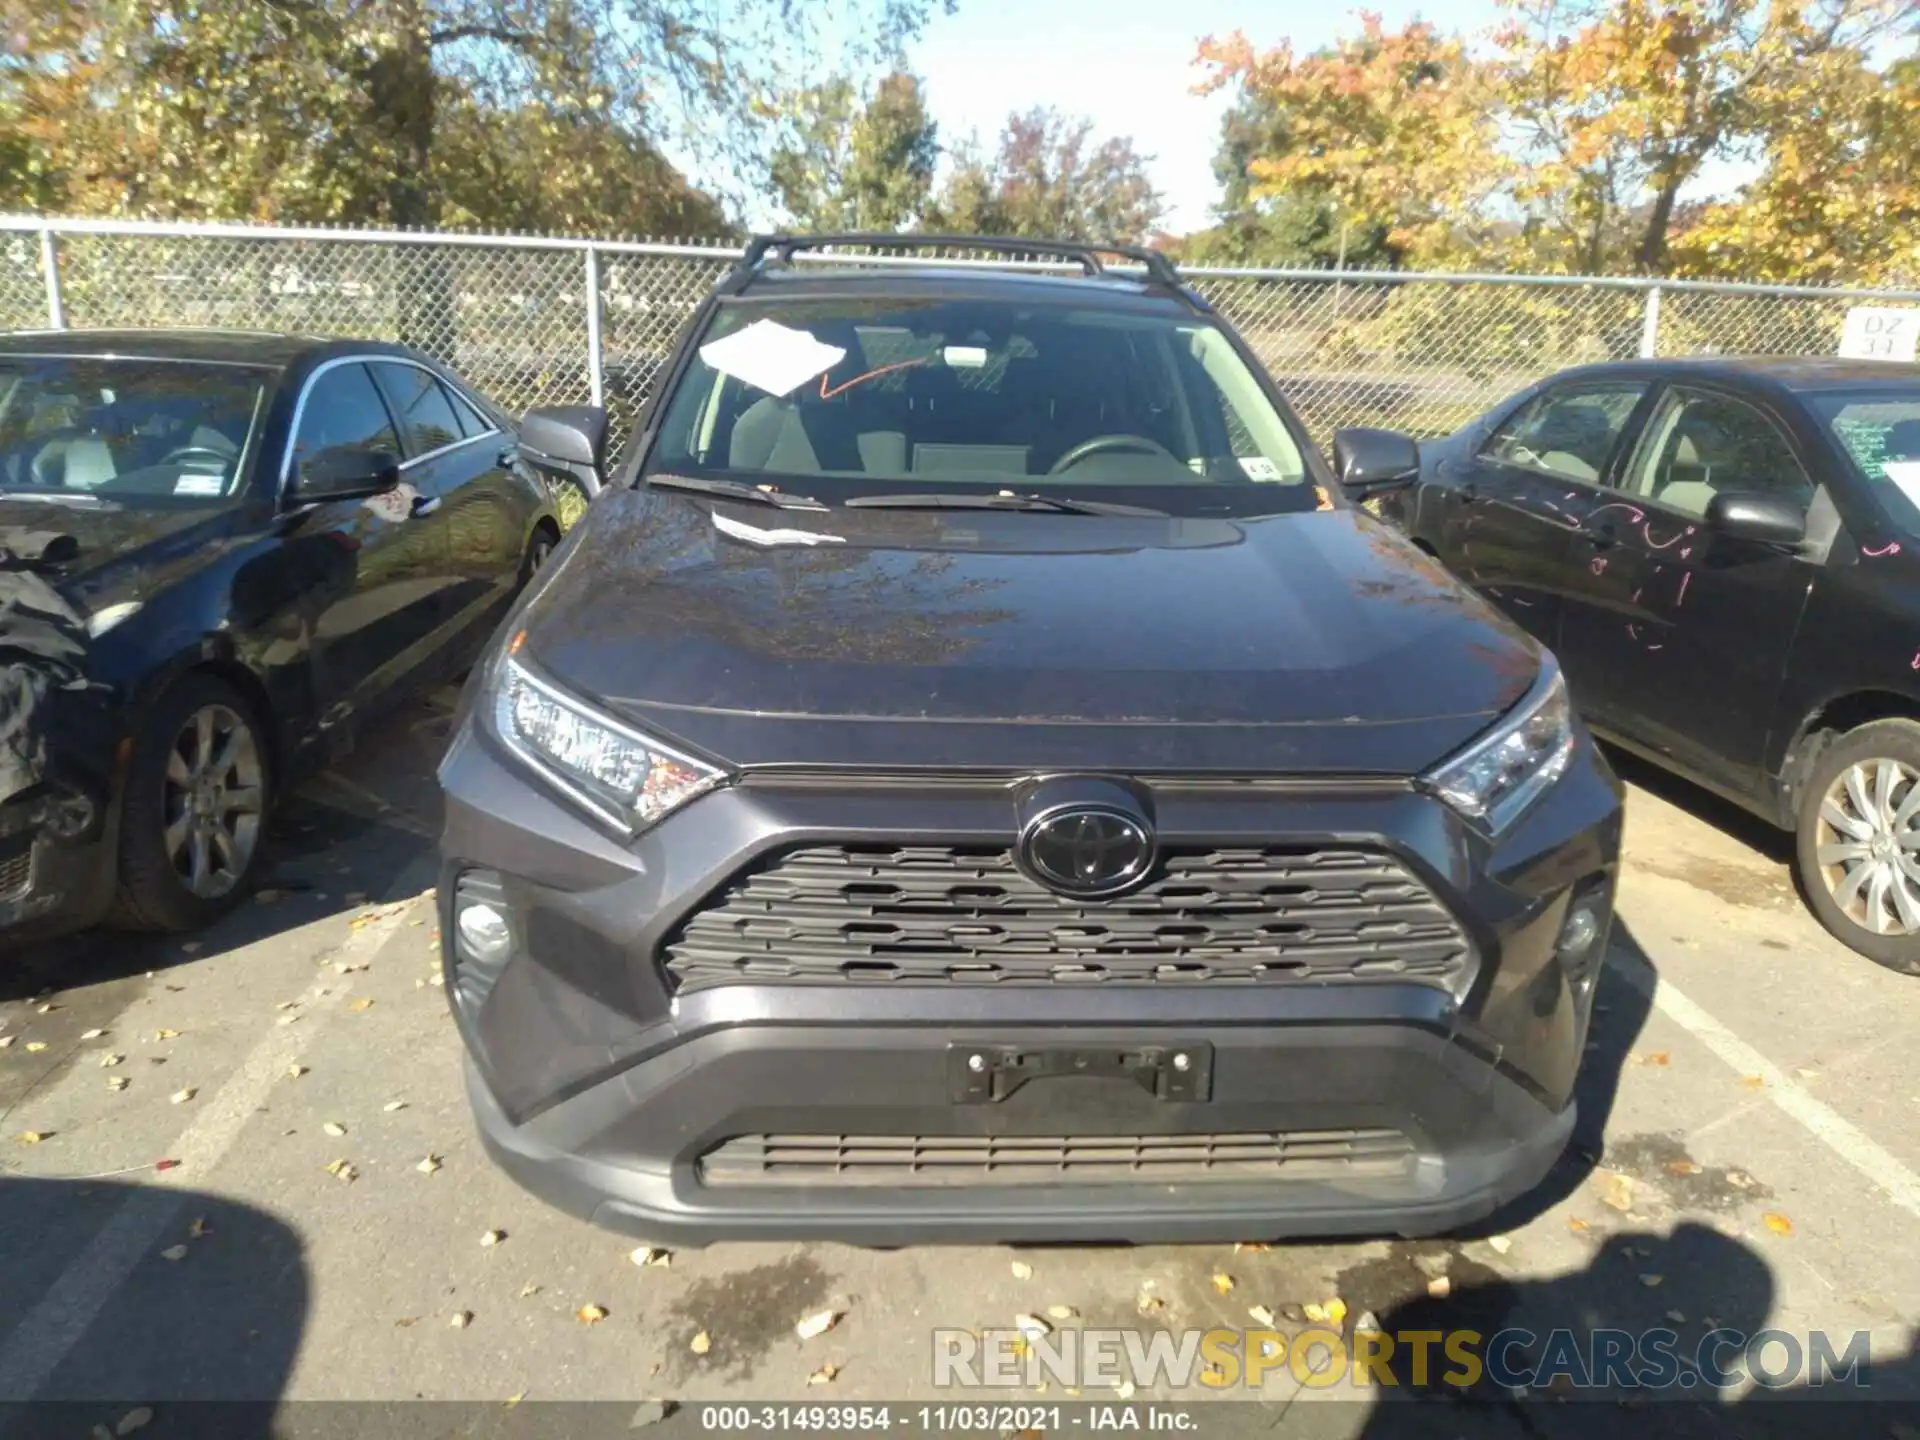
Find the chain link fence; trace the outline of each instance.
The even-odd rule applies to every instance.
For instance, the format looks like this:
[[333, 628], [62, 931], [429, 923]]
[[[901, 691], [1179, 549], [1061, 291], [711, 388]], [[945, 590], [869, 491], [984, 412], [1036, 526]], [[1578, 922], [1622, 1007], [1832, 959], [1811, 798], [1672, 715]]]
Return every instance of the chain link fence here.
[[[435, 355], [512, 413], [540, 404], [604, 402], [624, 433], [685, 320], [739, 254], [726, 246], [257, 227], [0, 218], [0, 328], [218, 326], [401, 340]], [[1321, 442], [1345, 425], [1380, 425], [1423, 435], [1446, 434], [1510, 392], [1568, 365], [1642, 356], [1705, 354], [1829, 355], [1835, 352], [1846, 310], [1857, 304], [1920, 302], [1920, 293], [1617, 279], [1192, 269], [1184, 275], [1248, 340]], [[846, 256], [843, 263], [885, 264], [881, 257]]]

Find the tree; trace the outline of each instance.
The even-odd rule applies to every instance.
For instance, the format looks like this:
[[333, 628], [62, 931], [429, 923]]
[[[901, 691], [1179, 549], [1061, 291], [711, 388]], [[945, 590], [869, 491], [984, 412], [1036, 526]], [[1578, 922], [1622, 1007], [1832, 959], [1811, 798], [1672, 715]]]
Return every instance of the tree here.
[[16, 122], [0, 139], [9, 202], [53, 196], [62, 207], [88, 213], [437, 224], [447, 215], [501, 224], [474, 175], [508, 175], [505, 215], [559, 211], [599, 226], [638, 232], [711, 221], [718, 209], [697, 201], [659, 153], [668, 140], [737, 197], [762, 185], [783, 97], [801, 66], [815, 62], [826, 26], [855, 36], [846, 60], [854, 69], [911, 35], [933, 0], [795, 0], [775, 6], [755, 0], [338, 0], [0, 0], [13, 54], [0, 68], [0, 116]]
[[857, 102], [853, 83], [843, 75], [800, 93], [789, 107], [791, 131], [776, 148], [771, 163], [771, 180], [786, 210], [799, 226], [816, 231], [845, 230], [895, 231], [918, 218], [925, 207], [939, 153], [936, 126], [928, 114], [918, 77], [896, 70], [884, 76], [864, 102]]
[[952, 170], [929, 211], [928, 226], [955, 232], [1129, 242], [1145, 239], [1165, 211], [1164, 201], [1145, 173], [1148, 158], [1137, 153], [1130, 138], [1114, 137], [1092, 144], [1092, 122], [1042, 107], [1010, 115], [991, 158], [970, 140], [952, 155]]

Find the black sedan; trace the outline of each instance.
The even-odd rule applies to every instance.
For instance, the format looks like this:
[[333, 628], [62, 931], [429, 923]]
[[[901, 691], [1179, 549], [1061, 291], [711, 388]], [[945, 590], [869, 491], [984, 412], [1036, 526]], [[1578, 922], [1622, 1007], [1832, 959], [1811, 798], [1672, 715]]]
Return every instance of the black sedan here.
[[1418, 485], [1377, 496], [1377, 508], [1559, 654], [1579, 704], [1595, 731], [1797, 833], [1798, 878], [1816, 915], [1837, 938], [1885, 966], [1920, 975], [1920, 367], [1847, 360], [1711, 360], [1607, 364], [1565, 371], [1512, 398], [1452, 437], [1423, 444]]
[[272, 796], [346, 747], [392, 699], [456, 675], [470, 664], [522, 583], [560, 538], [545, 486], [520, 460], [511, 423], [433, 361], [397, 345], [248, 333], [139, 331], [23, 334], [0, 338], [0, 930], [13, 939], [107, 920], [150, 930], [197, 927], [233, 905], [257, 873]]

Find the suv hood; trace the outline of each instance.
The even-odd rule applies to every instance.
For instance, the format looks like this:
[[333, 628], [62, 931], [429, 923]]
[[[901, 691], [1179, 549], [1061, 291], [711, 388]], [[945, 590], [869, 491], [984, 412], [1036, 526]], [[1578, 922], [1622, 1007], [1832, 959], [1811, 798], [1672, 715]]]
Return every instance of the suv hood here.
[[1239, 520], [1109, 517], [1033, 512], [844, 510], [795, 512], [623, 488], [603, 494], [523, 615], [526, 656], [564, 686], [652, 730], [738, 765], [857, 765], [1411, 774], [1452, 752], [1519, 700], [1538, 673], [1538, 651], [1522, 634], [1395, 533], [1350, 509]]

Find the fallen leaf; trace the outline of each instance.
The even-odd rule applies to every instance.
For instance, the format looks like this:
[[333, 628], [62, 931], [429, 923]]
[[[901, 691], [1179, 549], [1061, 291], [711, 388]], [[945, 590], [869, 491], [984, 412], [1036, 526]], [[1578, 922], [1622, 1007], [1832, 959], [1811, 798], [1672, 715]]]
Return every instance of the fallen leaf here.
[[171, 1029], [163, 1028], [156, 1031], [154, 1037], [155, 1041], [165, 1041], [178, 1038], [181, 1032]]
[[45, 1051], [48, 1047], [47, 1042], [39, 1041], [29, 1041], [24, 1048], [29, 1053], [37, 1053]]
[[286, 1073], [289, 1078], [299, 1078], [309, 1073], [309, 1067], [297, 1063], [288, 1065]]
[[1233, 1254], [1248, 1253], [1263, 1253], [1271, 1250], [1271, 1245], [1266, 1242], [1235, 1242], [1233, 1249]]
[[440, 1157], [433, 1154], [427, 1154], [414, 1168], [419, 1172], [425, 1174], [431, 1174], [436, 1172], [443, 1166]]
[[107, 1031], [102, 1028], [92, 1028], [81, 1033], [79, 1038], [84, 1041], [97, 1039], [106, 1035]]
[[1123, 1401], [1129, 1400], [1135, 1392], [1135, 1385], [1130, 1381], [1123, 1380], [1116, 1388], [1117, 1398]]
[[1030, 1279], [1033, 1273], [1032, 1267], [1029, 1263], [1015, 1259], [1010, 1265], [1011, 1273], [1015, 1279], [1024, 1281]]
[[1487, 1239], [1488, 1246], [1498, 1254], [1504, 1255], [1510, 1252], [1513, 1243], [1510, 1238], [1504, 1235], [1495, 1235]]
[[276, 1009], [284, 1011], [296, 1008], [300, 1003], [297, 999], [280, 1002], [276, 1005]]
[[1137, 1308], [1140, 1313], [1145, 1314], [1157, 1313], [1165, 1309], [1165, 1301], [1159, 1297], [1142, 1293], [1137, 1300]]
[[256, 903], [265, 904], [275, 903], [283, 897], [283, 892], [279, 890], [270, 888], [264, 888], [256, 892], [255, 899]]
[[709, 1353], [712, 1344], [710, 1334], [703, 1329], [693, 1337], [690, 1343], [690, 1351], [696, 1355], [705, 1355]]
[[188, 1247], [183, 1244], [177, 1244], [160, 1251], [162, 1258], [171, 1261], [178, 1261], [184, 1258], [188, 1252]]
[[1310, 1302], [1304, 1306], [1304, 1316], [1308, 1321], [1318, 1324], [1326, 1324], [1328, 1319], [1328, 1314], [1324, 1305], [1318, 1302]]
[[1051, 1333], [1052, 1327], [1049, 1322], [1037, 1316], [1023, 1313], [1014, 1317], [1015, 1327], [1023, 1337], [1043, 1337]]
[[337, 1138], [345, 1136], [348, 1132], [345, 1125], [335, 1121], [327, 1121], [322, 1126], [323, 1132], [329, 1136]]
[[1212, 1284], [1217, 1293], [1224, 1295], [1232, 1291], [1236, 1283], [1233, 1277], [1225, 1272], [1216, 1272], [1212, 1277]]
[[15, 1137], [16, 1143], [23, 1145], [37, 1145], [52, 1137], [57, 1132], [28, 1130], [21, 1132]]
[[347, 1008], [352, 1011], [363, 1012], [372, 1008], [374, 1001], [371, 997], [357, 997], [349, 1002]]
[[1444, 1299], [1450, 1294], [1451, 1284], [1450, 1278], [1444, 1274], [1429, 1281], [1427, 1292], [1431, 1298]]
[[535, 1282], [529, 1281], [524, 1284], [520, 1294], [520, 1298], [527, 1298], [540, 1292], [543, 1287]]
[[327, 1173], [331, 1174], [344, 1183], [351, 1183], [357, 1178], [358, 1172], [354, 1165], [346, 1159], [339, 1159], [325, 1167]]
[[1571, 1232], [1577, 1234], [1584, 1234], [1589, 1232], [1591, 1227], [1585, 1220], [1578, 1217], [1570, 1217], [1568, 1221], [1568, 1227]]
[[1822, 1072], [1818, 1069], [1814, 1067], [1796, 1067], [1796, 1074], [1803, 1079], [1807, 1079], [1818, 1078]]
[[124, 1055], [113, 1053], [109, 1053], [102, 1056], [99, 1062], [100, 1068], [113, 1068], [123, 1063], [125, 1059]]
[[1057, 1304], [1048, 1307], [1047, 1312], [1049, 1318], [1056, 1321], [1063, 1321], [1074, 1318], [1077, 1312], [1072, 1306]]
[[795, 1332], [798, 1338], [803, 1341], [814, 1338], [833, 1328], [840, 1316], [839, 1312], [827, 1308], [804, 1317], [795, 1325]]
[[383, 1107], [383, 1113], [394, 1113], [407, 1108], [407, 1102], [398, 1099], [387, 1102]]
[[123, 1077], [109, 1077], [106, 1082], [108, 1089], [115, 1092], [123, 1091], [130, 1085], [129, 1078]]
[[1676, 1324], [1684, 1324], [1686, 1321], [1686, 1316], [1681, 1312], [1677, 1310], [1670, 1310], [1665, 1313], [1665, 1318], [1670, 1322]]
[[14, 1044], [17, 1037], [12, 1035], [0, 1035], [0, 1049], [9, 1048]]
[[1764, 1088], [1766, 1083], [1764, 1077], [1760, 1075], [1748, 1075], [1742, 1077], [1741, 1082], [1743, 1088], [1756, 1091]]
[[170, 1103], [177, 1105], [187, 1103], [194, 1099], [197, 1094], [197, 1087], [186, 1087], [170, 1095]]
[[672, 1413], [676, 1407], [673, 1402], [653, 1399], [641, 1403], [636, 1409], [628, 1423], [628, 1429], [638, 1429], [658, 1423]]
[[1638, 1278], [1641, 1284], [1647, 1288], [1656, 1288], [1663, 1283], [1664, 1276], [1657, 1274], [1641, 1274]]
[[1785, 1236], [1793, 1233], [1793, 1226], [1791, 1221], [1784, 1213], [1770, 1211], [1763, 1214], [1762, 1219], [1768, 1230], [1777, 1235]]
[[1651, 1053], [1646, 1056], [1646, 1063], [1654, 1066], [1665, 1067], [1670, 1065], [1670, 1052], [1660, 1051]]
[[509, 1396], [503, 1403], [503, 1408], [511, 1408], [518, 1405], [525, 1397], [526, 1392], [522, 1391]]
[[115, 1423], [114, 1434], [119, 1437], [124, 1437], [148, 1425], [155, 1416], [152, 1407], [140, 1406], [127, 1412]]
[[1256, 1305], [1249, 1308], [1248, 1314], [1256, 1323], [1265, 1328], [1271, 1329], [1275, 1327], [1278, 1319], [1269, 1307], [1262, 1305]]
[[671, 1265], [672, 1251], [643, 1245], [630, 1252], [630, 1259], [635, 1266], [647, 1267], [651, 1266], [665, 1268]]
[[606, 1309], [597, 1304], [590, 1303], [581, 1305], [576, 1312], [576, 1317], [582, 1324], [591, 1325], [599, 1323], [607, 1318], [609, 1313]]
[[188, 1234], [193, 1239], [203, 1238], [210, 1233], [210, 1229], [204, 1217], [196, 1217], [190, 1222]]
[[58, 1011], [65, 1008], [58, 1004], [49, 1002], [41, 1004], [37, 1008], [37, 1013], [45, 1015]]
[[469, 1327], [473, 1319], [472, 1312], [464, 1311], [458, 1311], [451, 1315], [449, 1321], [451, 1328], [464, 1329]]
[[1696, 1163], [1688, 1159], [1681, 1158], [1667, 1162], [1664, 1168], [1671, 1174], [1680, 1177], [1690, 1176], [1699, 1173], [1701, 1167]]
[[276, 1026], [284, 1027], [290, 1026], [299, 1020], [300, 1016], [296, 1014], [287, 1014], [277, 1018], [275, 1022]]
[[506, 1232], [498, 1230], [488, 1230], [482, 1237], [480, 1243], [483, 1248], [491, 1248], [497, 1246], [507, 1238]]
[[1634, 1202], [1634, 1183], [1631, 1177], [1621, 1172], [1601, 1171], [1602, 1201], [1608, 1206], [1622, 1212], [1630, 1210]]
[[831, 1384], [840, 1371], [841, 1366], [835, 1363], [829, 1362], [821, 1366], [809, 1375], [806, 1382], [810, 1386]]

